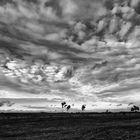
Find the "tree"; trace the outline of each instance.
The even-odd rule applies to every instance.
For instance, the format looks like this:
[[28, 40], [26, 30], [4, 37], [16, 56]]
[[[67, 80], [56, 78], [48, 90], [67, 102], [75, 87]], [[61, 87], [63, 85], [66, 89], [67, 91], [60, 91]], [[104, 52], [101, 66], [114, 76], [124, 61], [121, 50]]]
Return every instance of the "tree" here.
[[82, 105], [81, 109], [83, 110], [81, 111], [84, 111], [86, 107], [86, 105]]
[[109, 113], [109, 110], [107, 108], [106, 113]]
[[65, 101], [61, 103], [62, 107], [62, 108], [66, 107], [66, 102]]
[[135, 111], [134, 110], [133, 106], [131, 109], [131, 112]]
[[135, 111], [139, 111], [139, 107], [134, 105], [134, 107]]
[[131, 112], [135, 112], [139, 111], [139, 107], [134, 105], [133, 106], [132, 108], [131, 106]]
[[71, 107], [72, 106], [68, 105], [66, 109], [67, 109], [67, 112]]

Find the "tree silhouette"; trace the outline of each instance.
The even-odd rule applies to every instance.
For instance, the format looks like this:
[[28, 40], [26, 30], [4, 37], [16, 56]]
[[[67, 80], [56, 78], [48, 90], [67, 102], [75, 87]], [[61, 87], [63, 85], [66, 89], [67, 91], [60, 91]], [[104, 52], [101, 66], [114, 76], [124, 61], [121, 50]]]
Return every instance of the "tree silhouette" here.
[[132, 108], [131, 106], [131, 112], [135, 112], [139, 111], [139, 107], [134, 105], [133, 106]]
[[67, 106], [65, 101], [61, 103], [62, 107], [63, 108]]
[[82, 105], [81, 109], [83, 110], [81, 111], [84, 111], [86, 107], [86, 105]]
[[106, 113], [109, 113], [109, 110], [107, 108]]
[[134, 110], [133, 106], [131, 109], [131, 112], [135, 111]]
[[67, 109], [67, 112], [71, 107], [72, 106], [68, 105], [66, 109]]

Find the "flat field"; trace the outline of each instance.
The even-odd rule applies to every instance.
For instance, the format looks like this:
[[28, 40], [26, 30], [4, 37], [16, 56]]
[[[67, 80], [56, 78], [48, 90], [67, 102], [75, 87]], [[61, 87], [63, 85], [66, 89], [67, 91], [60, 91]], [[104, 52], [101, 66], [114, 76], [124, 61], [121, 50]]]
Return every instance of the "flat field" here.
[[0, 140], [140, 140], [140, 113], [1, 113], [0, 116]]

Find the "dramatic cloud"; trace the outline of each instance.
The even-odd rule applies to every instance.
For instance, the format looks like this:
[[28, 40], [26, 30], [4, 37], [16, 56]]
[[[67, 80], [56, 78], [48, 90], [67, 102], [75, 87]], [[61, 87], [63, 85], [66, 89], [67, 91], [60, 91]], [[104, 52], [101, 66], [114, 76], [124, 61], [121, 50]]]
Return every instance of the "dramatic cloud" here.
[[[139, 54], [140, 38], [140, 14], [138, 9], [139, 1], [128, 2], [124, 0], [123, 1], [93, 0], [40, 0], [9, 0], [0, 2], [0, 72], [0, 96], [5, 102], [5, 99], [11, 99], [16, 100], [15, 104], [11, 107], [14, 110], [42, 110], [61, 111], [61, 101], [67, 101], [70, 105], [74, 104], [73, 108], [75, 111], [81, 108], [84, 102], [87, 105], [86, 110], [99, 111], [97, 110], [116, 109], [114, 110], [129, 109], [127, 104], [132, 103], [139, 105], [140, 98], [139, 96], [140, 86], [139, 88], [140, 80], [140, 58]], [[3, 110], [10, 109], [10, 107], [4, 106], [2, 101]], [[32, 103], [37, 99], [38, 105]], [[22, 103], [17, 102], [19, 100], [23, 99]], [[27, 99], [33, 100], [27, 103]], [[47, 100], [47, 103], [43, 101], [41, 99]], [[40, 102], [42, 106], [38, 106]]]

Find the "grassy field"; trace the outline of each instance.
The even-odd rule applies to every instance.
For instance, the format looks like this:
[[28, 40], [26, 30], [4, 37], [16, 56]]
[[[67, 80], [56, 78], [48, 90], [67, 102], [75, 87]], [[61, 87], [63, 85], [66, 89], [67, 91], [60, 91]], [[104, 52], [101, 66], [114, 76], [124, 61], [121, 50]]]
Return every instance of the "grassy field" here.
[[0, 140], [140, 140], [140, 113], [107, 113], [109, 114], [101, 113], [1, 113], [0, 116]]

